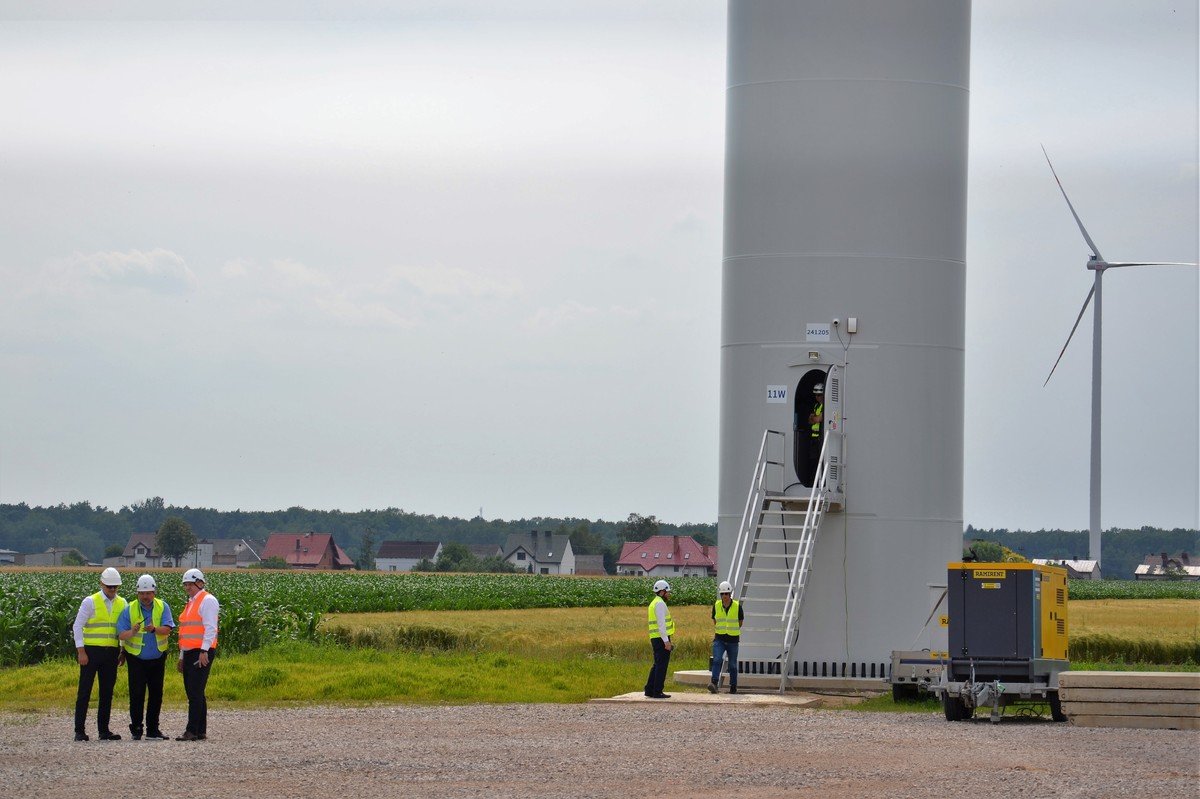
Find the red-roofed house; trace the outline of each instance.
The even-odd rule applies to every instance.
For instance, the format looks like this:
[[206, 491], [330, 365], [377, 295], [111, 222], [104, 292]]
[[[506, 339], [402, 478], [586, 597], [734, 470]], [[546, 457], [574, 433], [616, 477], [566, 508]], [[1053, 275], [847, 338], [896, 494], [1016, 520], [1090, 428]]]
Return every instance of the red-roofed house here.
[[260, 555], [263, 561], [273, 557], [281, 558], [293, 568], [306, 569], [352, 569], [354, 565], [353, 561], [334, 541], [332, 534], [310, 532], [303, 533], [276, 532], [271, 533]]
[[681, 576], [717, 576], [717, 547], [701, 545], [689, 536], [653, 536], [643, 542], [628, 542], [624, 544], [617, 562], [617, 574], [623, 575], [664, 577]]

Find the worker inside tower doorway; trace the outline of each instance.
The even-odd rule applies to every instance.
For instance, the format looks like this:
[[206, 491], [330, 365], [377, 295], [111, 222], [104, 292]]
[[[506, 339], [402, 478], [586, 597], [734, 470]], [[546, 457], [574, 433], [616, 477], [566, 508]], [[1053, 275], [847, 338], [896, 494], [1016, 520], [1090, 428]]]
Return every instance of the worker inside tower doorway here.
[[796, 386], [793, 410], [793, 461], [797, 482], [804, 487], [811, 488], [817, 469], [824, 434], [825, 392], [827, 373], [821, 369], [810, 369], [801, 377]]
[[822, 445], [823, 420], [824, 408], [824, 382], [818, 382], [813, 386], [811, 404], [807, 419], [805, 430], [807, 434], [807, 451], [804, 472], [801, 476], [802, 482], [811, 487], [817, 471]]

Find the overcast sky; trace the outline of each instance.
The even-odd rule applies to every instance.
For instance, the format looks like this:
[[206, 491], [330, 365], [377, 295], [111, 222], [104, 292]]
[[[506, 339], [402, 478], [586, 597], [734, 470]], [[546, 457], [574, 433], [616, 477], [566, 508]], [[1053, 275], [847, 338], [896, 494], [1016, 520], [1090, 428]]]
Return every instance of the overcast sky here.
[[[85, 500], [115, 508], [156, 494], [175, 504], [235, 509], [396, 507], [441, 515], [623, 517], [634, 511], [673, 521], [716, 521], [725, 4], [714, 0], [317, 2], [297, 14], [292, 3], [173, 3], [167, 20], [159, 2], [124, 3], [101, 19], [88, 2], [0, 3], [0, 450], [0, 501], [45, 504]], [[1090, 315], [1048, 388], [1041, 386], [1090, 286], [1086, 248], [1038, 147], [1044, 144], [1091, 235], [1108, 260], [1197, 260], [1197, 11], [1196, 2], [976, 0], [973, 11], [968, 262], [965, 521], [983, 528], [1087, 528]], [[1198, 526], [1198, 270], [1150, 268], [1109, 271], [1105, 280], [1104, 526]]]

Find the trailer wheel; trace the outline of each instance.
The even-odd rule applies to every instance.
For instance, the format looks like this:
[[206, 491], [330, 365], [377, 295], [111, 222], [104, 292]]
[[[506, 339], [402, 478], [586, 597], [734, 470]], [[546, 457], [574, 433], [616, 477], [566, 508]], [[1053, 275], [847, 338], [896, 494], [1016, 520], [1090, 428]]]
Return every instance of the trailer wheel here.
[[920, 699], [919, 687], [915, 684], [892, 684], [892, 693], [893, 701], [898, 703], [903, 702], [914, 702]]
[[1056, 722], [1067, 722], [1067, 717], [1062, 710], [1061, 702], [1058, 691], [1052, 691], [1047, 693], [1047, 698], [1051, 712], [1052, 719]]
[[948, 692], [943, 694], [943, 706], [945, 717], [948, 721], [961, 721], [971, 717], [972, 713], [967, 708], [965, 704], [959, 696], [951, 696]]

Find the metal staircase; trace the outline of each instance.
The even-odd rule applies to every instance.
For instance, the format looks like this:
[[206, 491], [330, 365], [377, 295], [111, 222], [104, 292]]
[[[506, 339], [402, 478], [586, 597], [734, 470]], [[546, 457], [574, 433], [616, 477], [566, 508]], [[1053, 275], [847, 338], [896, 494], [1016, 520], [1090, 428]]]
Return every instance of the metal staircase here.
[[817, 536], [826, 513], [842, 511], [845, 501], [842, 484], [843, 448], [839, 394], [840, 384], [835, 368], [829, 372], [826, 409], [822, 447], [812, 487], [802, 494], [789, 494], [781, 487], [785, 466], [782, 454], [787, 437], [778, 431], [765, 430], [732, 559], [730, 573], [735, 595], [746, 604], [738, 664], [754, 673], [779, 675], [782, 692], [793, 669], [792, 659]]

